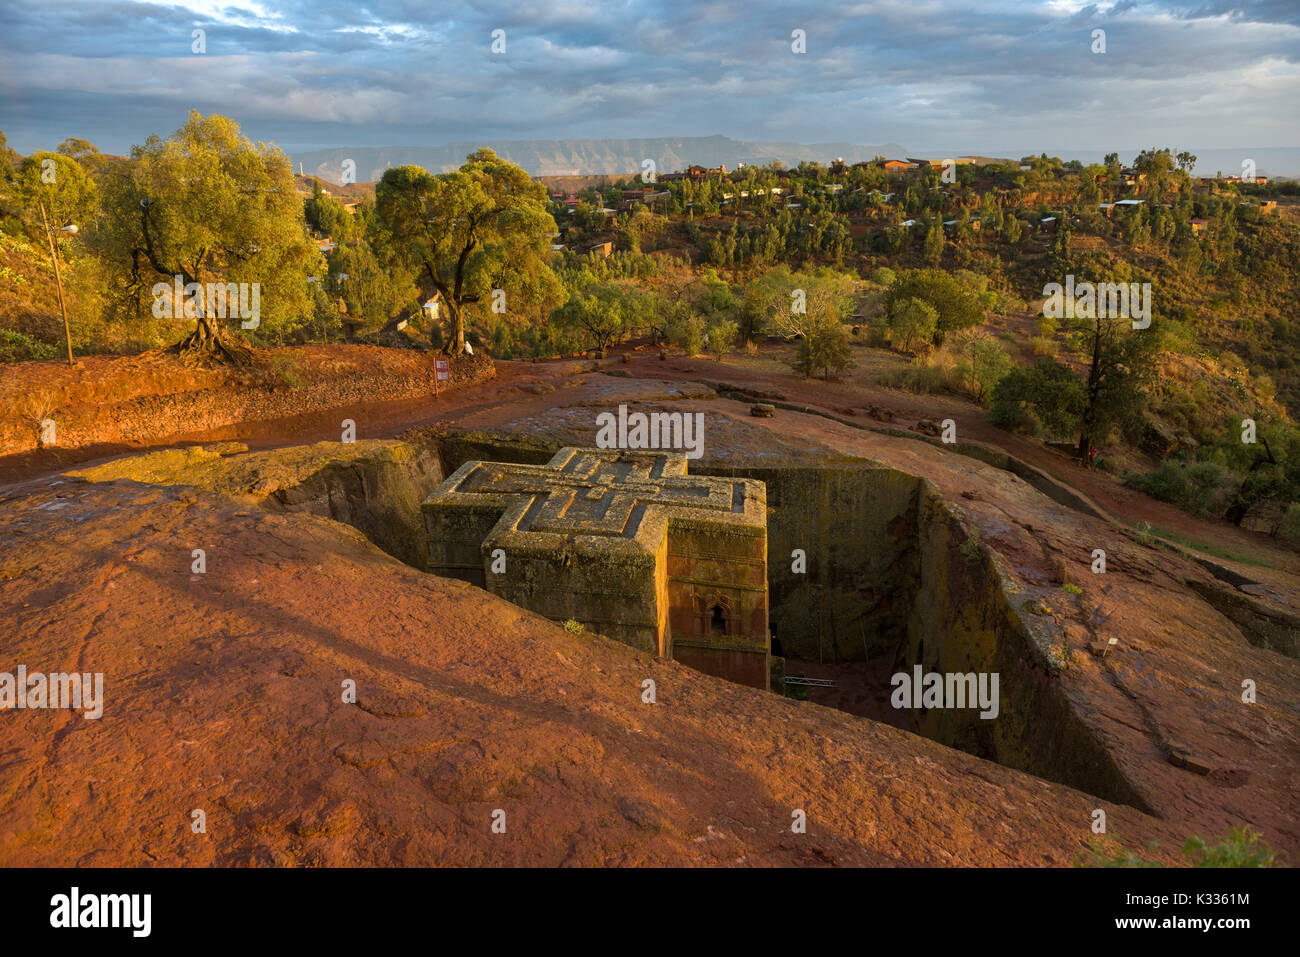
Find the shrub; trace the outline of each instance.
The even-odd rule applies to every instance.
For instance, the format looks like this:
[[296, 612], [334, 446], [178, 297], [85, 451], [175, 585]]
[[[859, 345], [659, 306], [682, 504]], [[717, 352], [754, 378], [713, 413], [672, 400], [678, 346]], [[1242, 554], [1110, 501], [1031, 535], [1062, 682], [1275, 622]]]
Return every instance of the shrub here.
[[886, 316], [892, 316], [897, 308], [911, 299], [921, 299], [930, 305], [937, 313], [936, 331], [934, 337], [936, 344], [941, 342], [944, 335], [982, 322], [985, 317], [984, 310], [973, 290], [948, 274], [939, 270], [921, 269], [903, 271], [885, 293], [883, 304]]
[[1230, 829], [1227, 835], [1212, 844], [1199, 837], [1193, 836], [1183, 845], [1182, 852], [1195, 867], [1211, 867], [1216, 868], [1235, 867], [1268, 868], [1273, 867], [1276, 861], [1276, 852], [1261, 840], [1261, 834], [1243, 826]]
[[1084, 384], [1070, 369], [1048, 358], [1041, 358], [1031, 367], [1013, 369], [993, 389], [990, 422], [1005, 429], [1010, 423], [1026, 423], [1026, 412], [1052, 438], [1068, 438], [1077, 433], [1086, 400]]
[[917, 360], [899, 369], [887, 370], [880, 375], [880, 381], [882, 385], [920, 394], [934, 394], [947, 391], [949, 386], [948, 374], [946, 369], [922, 360]]
[[793, 367], [805, 377], [811, 377], [821, 370], [824, 380], [836, 377], [857, 364], [853, 361], [849, 334], [845, 326], [833, 317], [825, 317], [806, 324], [803, 338], [799, 340]]
[[989, 413], [989, 420], [992, 425], [1003, 430], [1029, 435], [1034, 435], [1039, 432], [1041, 425], [1028, 409], [1020, 403], [1000, 403], [994, 402]]
[[44, 343], [16, 331], [0, 328], [0, 362], [36, 361], [57, 358], [61, 351], [55, 346]]
[[720, 319], [714, 321], [708, 328], [705, 334], [705, 340], [707, 351], [719, 361], [732, 349], [738, 334], [738, 324], [731, 320]]
[[1173, 461], [1163, 461], [1151, 472], [1144, 474], [1129, 474], [1125, 476], [1125, 484], [1158, 500], [1174, 504], [1191, 513], [1202, 517], [1224, 512], [1230, 491], [1231, 472], [1216, 463], [1208, 462], [1185, 463]]
[[904, 350], [912, 351], [913, 344], [918, 342], [927, 343], [932, 340], [937, 327], [938, 316], [936, 310], [922, 299], [912, 298], [898, 303], [887, 315], [887, 322], [894, 345], [901, 345]]
[[978, 402], [985, 403], [999, 382], [1014, 370], [1014, 362], [995, 339], [979, 328], [964, 330], [955, 337], [952, 349], [956, 357], [953, 373], [960, 386]]
[[1300, 503], [1289, 503], [1278, 529], [1278, 534], [1285, 540], [1295, 545], [1300, 545]]
[[[1244, 826], [1231, 828], [1227, 834], [1211, 843], [1197, 836], [1190, 837], [1180, 849], [1189, 866], [1200, 868], [1269, 868], [1284, 866], [1273, 849], [1261, 839], [1262, 834]], [[1074, 861], [1076, 867], [1127, 868], [1131, 867], [1150, 868], [1162, 865], [1124, 847], [1115, 840], [1095, 838], [1090, 839], [1089, 851]]]
[[703, 319], [697, 316], [687, 315], [673, 318], [668, 324], [667, 335], [670, 343], [674, 346], [681, 349], [689, 356], [697, 356], [703, 349], [705, 328]]

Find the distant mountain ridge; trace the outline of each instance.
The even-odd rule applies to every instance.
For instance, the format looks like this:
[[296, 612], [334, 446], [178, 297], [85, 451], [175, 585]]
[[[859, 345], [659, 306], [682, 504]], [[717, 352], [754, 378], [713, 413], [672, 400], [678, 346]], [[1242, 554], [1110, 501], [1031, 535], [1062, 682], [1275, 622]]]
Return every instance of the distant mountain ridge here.
[[899, 144], [867, 145], [847, 143], [802, 144], [791, 142], [749, 142], [718, 135], [703, 137], [675, 137], [632, 139], [599, 139], [454, 142], [439, 146], [342, 148], [291, 153], [296, 173], [300, 163], [305, 173], [341, 183], [344, 161], [354, 160], [357, 181], [376, 181], [389, 166], [418, 165], [436, 173], [458, 168], [475, 149], [486, 146], [536, 176], [640, 173], [645, 159], [653, 159], [659, 173], [683, 169], [692, 164], [711, 166], [765, 165], [776, 159], [788, 167], [807, 160], [828, 163], [839, 157], [850, 163], [869, 160], [880, 154], [892, 158], [905, 156], [907, 150]]

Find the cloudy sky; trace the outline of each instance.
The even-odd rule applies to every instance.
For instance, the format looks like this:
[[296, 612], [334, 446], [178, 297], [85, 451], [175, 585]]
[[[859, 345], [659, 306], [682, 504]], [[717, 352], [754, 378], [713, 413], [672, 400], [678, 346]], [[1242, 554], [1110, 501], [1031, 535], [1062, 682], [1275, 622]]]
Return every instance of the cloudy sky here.
[[[174, 131], [191, 108], [231, 115], [256, 139], [272, 140], [291, 151], [342, 146], [433, 145], [452, 141], [725, 135], [736, 139], [907, 144], [908, 148], [1002, 155], [1012, 148], [1053, 153], [1156, 145], [1213, 148], [1300, 146], [1300, 1], [1079, 3], [1072, 0], [893, 0], [835, 3], [746, 0], [327, 0], [316, 4], [270, 0], [187, 0], [173, 3], [124, 0], [6, 0], [0, 36], [0, 128], [19, 151], [53, 147], [67, 135], [85, 136], [106, 152], [124, 152], [150, 134]], [[192, 53], [194, 30], [205, 30], [206, 53]], [[1096, 29], [1105, 30], [1105, 53], [1092, 52]], [[795, 30], [804, 31], [806, 53], [792, 52]], [[504, 30], [505, 52], [492, 52], [495, 30]]]

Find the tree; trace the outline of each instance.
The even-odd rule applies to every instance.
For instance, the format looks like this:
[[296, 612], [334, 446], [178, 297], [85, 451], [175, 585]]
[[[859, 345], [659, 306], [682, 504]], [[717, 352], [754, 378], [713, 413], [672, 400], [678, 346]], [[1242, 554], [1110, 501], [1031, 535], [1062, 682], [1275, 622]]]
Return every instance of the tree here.
[[910, 298], [897, 304], [886, 316], [886, 324], [896, 342], [901, 343], [904, 350], [910, 352], [915, 341], [920, 340], [927, 343], [932, 340], [937, 327], [938, 315], [936, 310], [926, 301], [916, 298]]
[[1137, 421], [1146, 404], [1146, 386], [1151, 376], [1156, 340], [1147, 330], [1133, 331], [1128, 320], [1098, 317], [1075, 320], [1074, 338], [1088, 365], [1084, 388], [1084, 403], [1080, 414], [1078, 452], [1081, 464], [1091, 466], [1091, 451], [1095, 442], [1103, 440], [1112, 425]]
[[936, 265], [940, 262], [944, 250], [945, 240], [942, 224], [936, 221], [927, 232], [924, 242], [924, 253], [926, 260]]
[[990, 420], [997, 427], [1010, 429], [1037, 425], [1051, 438], [1071, 438], [1077, 433], [1085, 402], [1083, 384], [1071, 370], [1052, 359], [1043, 357], [1032, 366], [1013, 369], [993, 387]]
[[706, 328], [705, 337], [706, 350], [720, 362], [731, 349], [735, 342], [738, 332], [738, 324], [733, 320], [720, 318], [715, 320]]
[[1172, 151], [1168, 148], [1151, 148], [1140, 152], [1134, 162], [1134, 170], [1158, 177], [1173, 170], [1176, 164]]
[[58, 299], [64, 327], [68, 364], [73, 365], [72, 343], [55, 236], [55, 231], [67, 227], [78, 229], [77, 219], [83, 226], [87, 218], [95, 215], [97, 200], [95, 187], [79, 164], [67, 156], [41, 151], [25, 158], [19, 168], [15, 193], [29, 221], [35, 223], [38, 218], [48, 244], [56, 280]]
[[956, 334], [953, 351], [957, 357], [955, 370], [963, 386], [975, 400], [982, 403], [988, 400], [996, 386], [1014, 367], [1014, 362], [994, 337], [985, 330], [971, 327]]
[[874, 270], [871, 277], [872, 281], [884, 287], [890, 286], [896, 280], [896, 273], [891, 269], [887, 267], [880, 267]]
[[941, 344], [946, 334], [981, 323], [985, 317], [984, 310], [975, 292], [949, 274], [939, 269], [903, 270], [884, 295], [883, 304], [887, 317], [909, 299], [919, 299], [929, 304], [937, 314], [936, 329], [932, 337], [936, 344]]
[[42, 207], [52, 228], [59, 228], [73, 222], [82, 227], [98, 213], [98, 192], [94, 183], [73, 159], [65, 155], [41, 151], [24, 158], [18, 168], [15, 186], [15, 198], [24, 209], [29, 222], [39, 223]]
[[767, 326], [787, 337], [800, 339], [791, 366], [804, 375], [813, 376], [819, 369], [826, 379], [853, 366], [849, 336], [842, 322], [852, 309], [853, 279], [825, 268], [817, 273], [790, 273], [784, 269], [775, 269], [765, 277], [761, 287], [767, 296]]
[[849, 335], [839, 318], [830, 310], [818, 310], [805, 326], [803, 336], [798, 345], [792, 367], [806, 377], [811, 377], [820, 369], [826, 381], [857, 365], [852, 358]]
[[95, 174], [103, 167], [107, 160], [100, 152], [98, 148], [87, 140], [76, 137], [68, 137], [56, 148], [59, 154], [66, 156], [76, 162], [89, 173]]
[[684, 351], [687, 356], [697, 356], [703, 348], [705, 331], [704, 321], [699, 316], [693, 315], [685, 308], [677, 308], [672, 310], [666, 325], [667, 336], [670, 343]]
[[508, 298], [534, 303], [556, 297], [559, 284], [549, 265], [550, 237], [557, 229], [547, 209], [546, 189], [518, 166], [501, 159], [490, 149], [479, 149], [457, 171], [436, 175], [414, 165], [387, 169], [376, 189], [376, 220], [389, 239], [384, 245], [390, 264], [414, 268], [424, 293], [440, 292], [451, 322], [451, 336], [444, 350], [456, 356], [464, 351], [466, 306], [484, 300], [495, 289], [507, 290]]
[[[147, 300], [157, 298], [152, 289], [175, 279], [183, 284], [246, 284], [257, 289], [260, 308], [257, 328], [267, 329], [311, 314], [307, 276], [321, 272], [320, 252], [307, 240], [302, 208], [288, 158], [277, 148], [248, 141], [234, 121], [221, 115], [204, 116], [193, 110], [186, 124], [166, 140], [154, 135], [131, 152], [134, 162], [114, 167], [106, 189], [105, 222], [99, 233], [103, 255], [119, 273], [120, 305], [134, 315]], [[226, 335], [227, 321], [239, 315], [221, 315], [213, 296], [204, 296], [201, 310], [186, 302], [183, 316], [196, 319], [195, 330], [174, 347], [185, 357], [240, 362], [248, 360], [246, 345]]]
[[1264, 503], [1277, 506], [1285, 521], [1289, 515], [1293, 520], [1300, 497], [1300, 430], [1280, 422], [1259, 422], [1257, 443], [1252, 445], [1238, 441], [1241, 431], [1239, 421], [1231, 431], [1233, 439], [1225, 444], [1226, 457], [1237, 472], [1245, 474], [1241, 484], [1231, 497], [1224, 518], [1239, 526], [1250, 512]]
[[1022, 228], [1020, 220], [1014, 216], [1009, 215], [1004, 218], [1002, 233], [1002, 237], [1005, 242], [1013, 246], [1019, 243], [1022, 235]]
[[352, 222], [351, 216], [339, 201], [324, 192], [319, 179], [313, 179], [313, 192], [311, 197], [304, 201], [304, 216], [307, 223], [312, 229], [341, 243], [347, 241], [351, 233]]
[[771, 281], [766, 281], [761, 285], [768, 298], [767, 302], [768, 326], [787, 338], [806, 336], [813, 326], [839, 325], [852, 309], [852, 279], [846, 275], [830, 273], [790, 273], [784, 269], [778, 269], [769, 274]]
[[588, 336], [602, 355], [611, 343], [621, 339], [626, 329], [626, 316], [617, 290], [607, 286], [597, 286], [587, 293], [580, 292], [572, 296], [552, 314], [561, 325], [580, 331]]
[[329, 275], [331, 290], [345, 299], [349, 316], [369, 324], [382, 323], [398, 314], [415, 299], [417, 292], [409, 274], [400, 270], [384, 269], [376, 256], [367, 243], [360, 242], [354, 245], [339, 245], [328, 257]]

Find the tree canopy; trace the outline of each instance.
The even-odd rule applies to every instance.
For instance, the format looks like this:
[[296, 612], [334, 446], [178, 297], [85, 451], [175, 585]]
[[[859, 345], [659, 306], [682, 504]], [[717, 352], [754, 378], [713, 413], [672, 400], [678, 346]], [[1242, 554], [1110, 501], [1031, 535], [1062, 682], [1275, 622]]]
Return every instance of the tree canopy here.
[[439, 293], [452, 323], [446, 350], [455, 355], [464, 351], [466, 306], [487, 300], [496, 289], [504, 290], [506, 309], [562, 298], [558, 282], [549, 264], [549, 247], [557, 226], [546, 208], [546, 189], [518, 166], [501, 159], [490, 149], [479, 149], [456, 171], [436, 175], [414, 165], [387, 169], [376, 189], [377, 226], [388, 234], [382, 246], [391, 264], [412, 268], [424, 294]]
[[985, 317], [984, 310], [975, 292], [948, 273], [932, 269], [902, 270], [885, 294], [883, 302], [887, 316], [892, 316], [911, 299], [921, 300], [929, 305], [936, 313], [934, 340], [939, 345], [946, 334], [981, 323]]
[[[232, 119], [217, 115], [205, 117], [193, 110], [186, 124], [165, 140], [156, 135], [131, 151], [134, 162], [113, 169], [107, 180], [104, 224], [97, 239], [102, 253], [116, 271], [120, 305], [134, 317], [154, 298], [153, 287], [180, 277], [181, 284], [257, 284], [260, 314], [252, 328], [270, 329], [311, 311], [307, 277], [322, 270], [321, 254], [307, 239], [302, 209], [287, 156], [277, 148], [251, 142]], [[184, 351], [239, 360], [241, 347], [228, 338], [227, 327], [239, 315], [219, 315], [210, 297], [196, 316], [196, 329], [177, 347]]]

